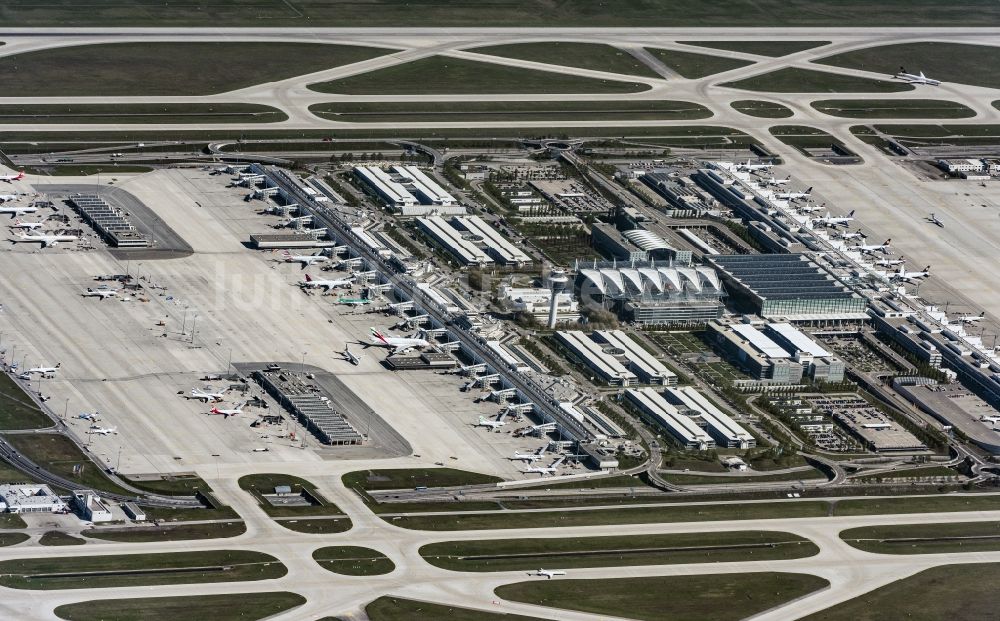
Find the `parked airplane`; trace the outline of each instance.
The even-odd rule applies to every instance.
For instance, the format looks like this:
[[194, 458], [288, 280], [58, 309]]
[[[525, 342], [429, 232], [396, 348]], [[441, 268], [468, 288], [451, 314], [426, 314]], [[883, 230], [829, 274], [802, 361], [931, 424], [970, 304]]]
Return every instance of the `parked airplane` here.
[[385, 334], [371, 327], [372, 340], [371, 345], [385, 347], [392, 349], [392, 353], [404, 353], [415, 348], [423, 348], [431, 345], [425, 338], [411, 337], [396, 337]]
[[886, 240], [881, 244], [874, 245], [860, 244], [855, 246], [854, 249], [864, 253], [873, 253], [877, 252], [886, 253], [889, 251], [891, 240], [891, 238]]
[[80, 413], [75, 417], [82, 420], [88, 420], [95, 423], [98, 419], [97, 413]]
[[519, 461], [534, 462], [543, 459], [547, 447], [542, 446], [533, 453], [522, 453], [518, 451], [515, 451], [512, 457], [508, 458], [512, 461]]
[[[16, 219], [13, 225], [9, 225], [9, 227], [14, 229], [29, 230], [35, 230], [43, 226], [45, 222], [37, 221], [21, 221], [20, 219]], [[4, 197], [0, 196], [0, 200]]]
[[231, 416], [242, 414], [242, 408], [246, 405], [246, 401], [240, 403], [233, 408], [229, 409], [222, 409], [215, 407], [210, 410], [210, 414], [216, 414], [223, 415], [227, 419]]
[[10, 214], [13, 219], [29, 213], [34, 213], [38, 211], [37, 207], [29, 206], [12, 206], [10, 207], [0, 207], [0, 214]]
[[539, 577], [543, 576], [549, 579], [553, 578], [555, 576], [561, 576], [566, 575], [566, 572], [560, 571], [546, 570], [541, 568], [536, 571], [528, 575], [534, 575]]
[[362, 306], [371, 304], [373, 302], [369, 299], [365, 298], [351, 298], [339, 297], [336, 303], [351, 306]]
[[983, 422], [997, 423], [1000, 422], [1000, 416], [982, 415], [980, 420]]
[[767, 182], [770, 186], [782, 186], [788, 184], [790, 181], [790, 175], [784, 179], [779, 179], [772, 176]]
[[751, 164], [751, 160], [749, 157], [746, 164], [738, 164], [737, 167], [738, 170], [748, 171], [767, 170], [773, 167], [775, 164]]
[[911, 282], [918, 279], [926, 277], [930, 275], [930, 266], [928, 265], [922, 271], [907, 272], [902, 264], [898, 271], [890, 275], [894, 279], [909, 281]]
[[349, 347], [345, 346], [345, 350], [341, 354], [344, 360], [349, 362], [353, 365], [358, 366], [361, 360], [360, 355], [350, 352]]
[[902, 258], [898, 259], [880, 258], [872, 264], [880, 267], [892, 267], [896, 266], [901, 265], [906, 261]]
[[901, 65], [900, 71], [893, 75], [894, 78], [903, 80], [909, 83], [930, 85], [937, 86], [941, 84], [940, 81], [932, 79], [926, 77], [922, 71], [918, 74], [908, 73]]
[[192, 388], [190, 398], [199, 400], [205, 403], [214, 402], [220, 402], [224, 400], [225, 391], [217, 392], [210, 392], [210, 389], [200, 390], [202, 389]]
[[825, 207], [822, 205], [815, 205], [810, 202], [807, 202], [806, 205], [801, 205], [796, 208], [801, 212], [806, 213], [811, 213], [822, 210]]
[[860, 230], [855, 232], [844, 232], [839, 234], [840, 238], [845, 240], [854, 239], [864, 238], [865, 236]]
[[0, 203], [8, 202], [15, 200], [20, 196], [17, 194], [0, 194]]
[[342, 287], [349, 287], [354, 281], [356, 277], [352, 276], [344, 279], [328, 279], [314, 280], [309, 274], [305, 274], [304, 281], [300, 285], [306, 288], [322, 288], [326, 291], [330, 291], [332, 289]]
[[282, 252], [283, 261], [289, 263], [298, 262], [302, 264], [302, 269], [303, 269], [316, 263], [324, 263], [329, 261], [329, 258], [321, 254], [309, 255], [293, 255], [288, 251], [286, 250]]
[[24, 179], [25, 175], [24, 171], [20, 171], [14, 175], [0, 175], [0, 181], [3, 181], [9, 183], [13, 181], [18, 181]]
[[94, 434], [106, 435], [117, 434], [117, 427], [101, 427], [93, 424], [90, 428], [89, 433]]
[[37, 373], [43, 375], [53, 375], [61, 368], [61, 363], [57, 363], [54, 367], [39, 367], [31, 368], [25, 371], [25, 373], [30, 374]]
[[805, 190], [801, 192], [780, 192], [774, 195], [775, 197], [780, 199], [789, 200], [808, 199], [811, 195], [813, 187], [810, 187]]
[[985, 310], [979, 315], [967, 315], [959, 317], [959, 321], [963, 323], [972, 323], [977, 322], [985, 318]]
[[491, 430], [496, 430], [508, 423], [506, 421], [489, 419], [480, 416], [476, 425], [473, 426], [480, 427], [485, 427]]
[[41, 243], [43, 248], [57, 245], [61, 242], [70, 242], [78, 239], [76, 235], [60, 234], [48, 234], [34, 233], [30, 235], [26, 234], [18, 235], [14, 242], [34, 242]]
[[926, 220], [931, 223], [936, 224], [938, 227], [943, 228], [945, 227], [944, 223], [938, 219], [934, 213], [930, 213]]
[[82, 297], [98, 297], [103, 300], [109, 297], [117, 296], [119, 290], [105, 289], [99, 289], [87, 288], [86, 292], [82, 293]]
[[546, 475], [551, 475], [555, 473], [559, 465], [564, 461], [565, 457], [560, 456], [549, 465], [544, 467], [536, 466], [529, 467], [522, 471], [524, 473], [537, 473], [544, 477]]
[[813, 219], [813, 225], [819, 224], [819, 225], [828, 227], [849, 226], [849, 223], [853, 221], [855, 210], [852, 210], [847, 216], [839, 217], [831, 217], [828, 211], [824, 217]]

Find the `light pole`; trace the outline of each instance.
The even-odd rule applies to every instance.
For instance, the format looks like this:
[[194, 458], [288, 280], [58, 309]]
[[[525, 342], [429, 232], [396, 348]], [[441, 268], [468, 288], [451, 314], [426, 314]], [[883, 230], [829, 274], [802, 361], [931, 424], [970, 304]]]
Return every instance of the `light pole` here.
[[232, 349], [230, 346], [229, 350], [229, 354], [227, 362], [227, 368], [226, 372], [227, 376], [230, 374], [232, 354]]
[[68, 416], [68, 410], [69, 400], [71, 400], [67, 397], [65, 401], [65, 404], [63, 418], [63, 422], [66, 422], [65, 421]]
[[304, 363], [307, 352], [303, 351], [305, 352], [302, 352], [302, 358], [300, 366], [300, 375], [304, 375]]
[[192, 330], [191, 339], [190, 341], [192, 345], [194, 344], [196, 331], [195, 327], [196, 325], [197, 315], [195, 314], [192, 319]]

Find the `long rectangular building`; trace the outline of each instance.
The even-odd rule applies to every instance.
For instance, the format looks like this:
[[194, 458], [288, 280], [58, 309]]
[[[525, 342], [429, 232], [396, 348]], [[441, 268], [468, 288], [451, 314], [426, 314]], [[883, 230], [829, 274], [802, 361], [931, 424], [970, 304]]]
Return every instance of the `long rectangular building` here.
[[457, 202], [455, 198], [441, 187], [438, 183], [416, 167], [411, 165], [401, 166], [397, 165], [391, 167], [392, 172], [408, 182], [411, 187], [410, 192], [418, 198], [422, 204], [445, 206], [452, 205]]
[[647, 416], [667, 430], [687, 449], [702, 450], [715, 447], [715, 442], [711, 436], [688, 416], [682, 413], [653, 388], [628, 389], [625, 396], [630, 402]]
[[667, 393], [669, 400], [676, 404], [697, 412], [706, 423], [708, 431], [720, 447], [745, 449], [755, 447], [757, 442], [754, 436], [718, 408], [700, 393], [690, 386], [680, 388], [668, 388]]
[[427, 234], [465, 265], [490, 265], [495, 262], [488, 254], [455, 228], [450, 225], [440, 216], [419, 217], [415, 220], [419, 228]]
[[531, 264], [532, 260], [530, 256], [515, 246], [494, 228], [478, 216], [452, 217], [451, 224], [481, 238], [486, 247], [486, 251], [497, 261], [506, 265], [524, 266]]
[[583, 333], [578, 331], [557, 331], [556, 335], [561, 344], [565, 346], [582, 362], [598, 373], [602, 380], [613, 386], [629, 386], [637, 383], [638, 379], [636, 375], [629, 370], [614, 356], [604, 351], [603, 347]]
[[417, 199], [401, 184], [380, 168], [372, 166], [354, 166], [353, 173], [366, 184], [385, 202], [391, 206], [400, 207], [417, 204]]
[[622, 330], [611, 330], [609, 331], [595, 331], [594, 335], [601, 341], [611, 346], [622, 350], [629, 363], [629, 367], [642, 379], [644, 383], [664, 385], [677, 385], [677, 376], [660, 361]]

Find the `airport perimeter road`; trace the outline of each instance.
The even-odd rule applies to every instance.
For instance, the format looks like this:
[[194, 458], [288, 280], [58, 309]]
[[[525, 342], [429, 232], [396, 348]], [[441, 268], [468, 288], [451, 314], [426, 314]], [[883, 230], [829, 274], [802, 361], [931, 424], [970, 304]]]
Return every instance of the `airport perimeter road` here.
[[[591, 621], [609, 617], [541, 608], [531, 605], [498, 601], [493, 592], [498, 585], [530, 579], [524, 572], [464, 573], [442, 570], [425, 563], [418, 553], [420, 546], [437, 541], [607, 535], [709, 532], [744, 530], [780, 530], [807, 537], [820, 547], [819, 555], [802, 559], [569, 570], [569, 578], [603, 578], [777, 571], [810, 573], [829, 579], [832, 587], [762, 614], [757, 618], [775, 621], [793, 619], [856, 596], [930, 567], [946, 564], [1000, 562], [1000, 552], [896, 556], [865, 553], [843, 543], [836, 534], [843, 529], [864, 526], [909, 523], [926, 524], [947, 521], [983, 521], [1000, 519], [1000, 511], [940, 514], [926, 514], [648, 524], [624, 527], [619, 525], [566, 528], [434, 532], [400, 529], [370, 513], [357, 495], [342, 486], [338, 476], [312, 476], [320, 492], [338, 505], [354, 522], [353, 530], [335, 535], [306, 535], [286, 530], [261, 512], [250, 495], [237, 488], [235, 481], [239, 474], [258, 470], [250, 466], [226, 466], [220, 478], [206, 477], [221, 500], [234, 507], [247, 522], [247, 532], [239, 537], [207, 541], [142, 543], [92, 543], [82, 550], [89, 555], [230, 549], [254, 550], [274, 555], [290, 570], [283, 578], [261, 582], [46, 591], [44, 599], [31, 591], [0, 589], [0, 613], [8, 618], [53, 619], [52, 609], [62, 604], [93, 599], [238, 593], [272, 590], [290, 590], [306, 596], [306, 605], [272, 618], [281, 621], [290, 621], [359, 611], [369, 601], [386, 594], [456, 606], [546, 618]], [[329, 573], [310, 558], [316, 548], [339, 544], [369, 547], [389, 556], [397, 570], [382, 576], [350, 577]], [[80, 555], [80, 548], [21, 546], [0, 549], [0, 560], [23, 558]], [[357, 466], [345, 463], [329, 465], [338, 475]], [[308, 467], [290, 468], [290, 473], [305, 475]]]

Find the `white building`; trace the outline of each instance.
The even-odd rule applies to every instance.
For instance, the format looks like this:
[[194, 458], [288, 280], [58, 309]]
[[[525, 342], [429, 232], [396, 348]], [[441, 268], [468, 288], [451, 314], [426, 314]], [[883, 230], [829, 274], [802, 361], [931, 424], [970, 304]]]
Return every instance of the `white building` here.
[[947, 172], [952, 173], [982, 172], [986, 170], [986, 163], [981, 159], [962, 159], [954, 160], [942, 159], [938, 161], [938, 166]]
[[95, 523], [112, 521], [112, 515], [110, 507], [94, 492], [90, 490], [77, 490], [73, 492], [73, 503], [82, 518]]
[[7, 512], [20, 514], [29, 513], [50, 513], [68, 510], [66, 503], [55, 494], [47, 485], [33, 484], [27, 484], [13, 485], [5, 484], [0, 486], [0, 498], [2, 498], [3, 510]]
[[[525, 312], [541, 319], [547, 318], [551, 300], [552, 292], [546, 288], [520, 288], [505, 284], [500, 287], [498, 294], [499, 299], [506, 301], [511, 310], [517, 312]], [[574, 321], [579, 319], [579, 306], [571, 292], [564, 292], [556, 294], [557, 314], [557, 321]]]

